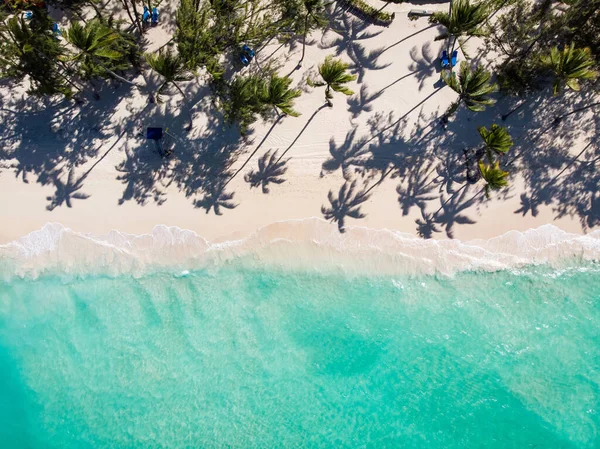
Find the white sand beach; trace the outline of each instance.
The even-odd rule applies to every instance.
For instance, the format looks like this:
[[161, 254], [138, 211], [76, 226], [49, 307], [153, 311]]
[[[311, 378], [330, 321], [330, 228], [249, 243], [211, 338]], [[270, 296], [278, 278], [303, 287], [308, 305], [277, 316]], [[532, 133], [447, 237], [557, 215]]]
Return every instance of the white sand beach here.
[[[274, 222], [324, 216], [320, 207], [328, 205], [328, 191], [336, 194], [345, 181], [341, 167], [348, 164], [347, 177], [356, 180], [358, 189], [371, 187], [386, 172], [389, 160], [405, 168], [373, 189], [369, 200], [361, 206], [364, 219], [347, 218], [346, 225], [395, 230], [439, 239], [454, 238], [465, 240], [489, 238], [514, 230], [522, 231], [549, 223], [571, 233], [586, 233], [600, 226], [600, 200], [597, 189], [600, 178], [596, 170], [598, 117], [593, 108], [565, 119], [556, 127], [549, 126], [556, 116], [594, 101], [587, 93], [566, 93], [559, 102], [547, 93], [534, 98], [504, 122], [499, 119], [519, 101], [499, 97], [497, 106], [476, 114], [461, 107], [444, 130], [438, 119], [457, 95], [440, 81], [439, 57], [443, 41], [434, 41], [440, 30], [423, 18], [410, 22], [406, 13], [412, 9], [446, 9], [447, 3], [423, 4], [389, 4], [385, 10], [396, 14], [390, 28], [369, 25], [336, 7], [329, 30], [311, 34], [302, 67], [295, 70], [302, 49], [300, 39], [287, 46], [274, 42], [256, 52], [256, 61], [243, 70], [255, 70], [267, 64], [281, 64], [280, 73], [289, 73], [304, 92], [295, 105], [301, 117], [284, 117], [275, 124], [256, 121], [248, 138], [240, 140], [237, 129], [225, 129], [211, 103], [203, 76], [182, 84], [193, 116], [193, 130], [186, 134], [187, 114], [180, 95], [172, 91], [162, 104], [148, 104], [148, 97], [126, 86], [109, 83], [100, 88], [100, 100], [77, 105], [62, 100], [52, 104], [30, 98], [21, 87], [1, 86], [0, 126], [3, 143], [0, 153], [0, 243], [10, 242], [53, 221], [77, 231], [105, 234], [113, 229], [132, 234], [148, 233], [158, 224], [188, 229], [209, 240], [220, 241], [243, 237]], [[508, 128], [516, 144], [507, 158], [515, 158], [509, 188], [485, 198], [480, 184], [468, 185], [464, 179], [463, 150], [478, 144], [477, 126], [498, 123]], [[225, 146], [240, 153], [230, 169], [235, 173], [255, 150], [254, 156], [227, 186], [233, 208], [221, 208], [222, 216], [198, 206], [202, 202], [203, 163], [197, 155], [215, 155]], [[306, 79], [329, 54], [346, 60], [359, 79], [349, 85], [356, 95], [335, 94], [332, 108], [324, 107], [324, 89], [307, 87]], [[268, 194], [250, 186], [243, 177], [268, 150], [286, 151], [290, 162], [282, 184], [270, 184]], [[153, 51], [167, 43], [174, 31], [177, 0], [163, 1], [160, 26], [148, 30], [146, 51]], [[150, 125], [168, 128], [174, 156], [164, 160], [139, 132]], [[350, 160], [371, 155], [382, 168], [362, 176]], [[467, 45], [472, 58], [489, 67], [495, 55], [478, 53], [479, 42], [471, 38]], [[138, 76], [139, 82], [158, 83], [149, 70]]]

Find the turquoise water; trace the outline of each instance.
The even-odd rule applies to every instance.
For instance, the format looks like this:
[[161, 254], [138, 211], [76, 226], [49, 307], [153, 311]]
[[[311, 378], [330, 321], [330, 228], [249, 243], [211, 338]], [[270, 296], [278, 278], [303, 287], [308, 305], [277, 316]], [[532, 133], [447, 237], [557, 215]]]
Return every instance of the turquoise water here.
[[0, 447], [4, 449], [43, 448], [487, 448], [600, 448], [600, 274], [594, 267], [554, 274], [549, 270], [533, 269], [520, 273], [461, 273], [452, 278], [352, 277], [229, 267], [211, 272], [195, 272], [181, 278], [161, 273], [143, 278], [90, 278], [66, 281], [51, 276], [33, 281], [15, 280], [0, 285]]

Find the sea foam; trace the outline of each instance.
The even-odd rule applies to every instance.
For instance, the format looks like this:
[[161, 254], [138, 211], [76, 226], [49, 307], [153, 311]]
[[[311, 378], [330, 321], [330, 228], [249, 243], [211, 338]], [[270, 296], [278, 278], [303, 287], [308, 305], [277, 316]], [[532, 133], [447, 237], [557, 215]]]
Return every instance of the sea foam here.
[[582, 263], [600, 260], [600, 230], [585, 235], [569, 234], [552, 225], [546, 225], [523, 232], [513, 231], [489, 240], [424, 240], [409, 234], [388, 230], [378, 230], [361, 227], [348, 227], [346, 233], [340, 235], [336, 226], [317, 218], [277, 222], [259, 229], [246, 238], [222, 242], [210, 242], [192, 231], [159, 225], [148, 234], [134, 235], [113, 231], [103, 236], [77, 232], [57, 223], [52, 223], [13, 242], [0, 246], [0, 273], [5, 280], [14, 277], [34, 278], [46, 274], [58, 274], [70, 276], [103, 275], [113, 276], [124, 275], [141, 276], [150, 272], [163, 271], [181, 273], [193, 270], [210, 269], [236, 262], [251, 266], [266, 265], [272, 268], [299, 270], [335, 270], [352, 274], [385, 275], [453, 274], [460, 271], [492, 271], [544, 264], [558, 268], [574, 263]]

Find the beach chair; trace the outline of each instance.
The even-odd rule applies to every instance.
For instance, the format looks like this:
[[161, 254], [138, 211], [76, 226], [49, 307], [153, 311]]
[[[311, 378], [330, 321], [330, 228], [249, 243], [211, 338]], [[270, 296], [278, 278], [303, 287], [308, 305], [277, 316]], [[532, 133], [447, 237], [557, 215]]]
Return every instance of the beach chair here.
[[159, 11], [155, 6], [152, 10], [151, 18], [152, 24], [153, 25], [157, 25], [159, 20]]
[[53, 33], [58, 34], [56, 35], [60, 35], [62, 34], [60, 29], [58, 23], [55, 22], [53, 25], [52, 29]]
[[441, 67], [444, 68], [448, 66], [449, 66], [450, 62], [449, 61], [448, 55], [446, 50], [444, 50], [440, 59], [441, 63]]
[[457, 62], [457, 60], [458, 50], [454, 50], [451, 57], [451, 65], [452, 67], [456, 66]]
[[410, 10], [408, 14], [408, 18], [411, 20], [416, 20], [420, 17], [432, 16], [433, 12], [434, 11], [428, 10], [420, 10], [412, 9], [414, 10]]
[[242, 47], [242, 51], [247, 57], [250, 62], [254, 57], [255, 55], [255, 53], [252, 49], [247, 46], [249, 45], [244, 44]]
[[158, 140], [162, 139], [163, 135], [163, 130], [162, 128], [154, 127], [148, 127], [147, 130], [146, 136], [148, 140]]
[[142, 16], [142, 22], [147, 25], [149, 22], [151, 16], [150, 12], [147, 7], [148, 6], [144, 6], [144, 10]]

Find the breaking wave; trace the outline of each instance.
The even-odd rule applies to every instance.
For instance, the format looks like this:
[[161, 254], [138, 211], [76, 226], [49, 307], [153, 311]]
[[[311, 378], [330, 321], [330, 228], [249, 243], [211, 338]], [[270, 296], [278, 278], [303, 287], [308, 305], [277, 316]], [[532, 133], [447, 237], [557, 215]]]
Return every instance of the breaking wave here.
[[403, 274], [407, 275], [434, 274], [451, 275], [460, 271], [495, 271], [544, 264], [557, 268], [600, 260], [600, 230], [586, 235], [569, 234], [552, 225], [546, 225], [523, 232], [513, 231], [488, 240], [424, 240], [409, 234], [388, 230], [377, 230], [361, 227], [348, 227], [346, 233], [340, 234], [335, 226], [318, 218], [278, 222], [261, 228], [246, 238], [224, 242], [211, 242], [190, 230], [157, 225], [150, 234], [133, 235], [115, 231], [102, 235], [76, 232], [57, 223], [46, 224], [43, 228], [5, 245], [0, 245], [0, 274], [5, 280], [15, 277], [34, 278], [47, 274], [58, 274], [70, 276], [103, 275], [113, 276], [124, 275], [141, 276], [155, 271], [180, 273], [189, 270], [211, 269], [232, 263], [246, 264], [250, 267], [261, 265], [289, 270], [340, 271], [350, 274], [383, 275]]

